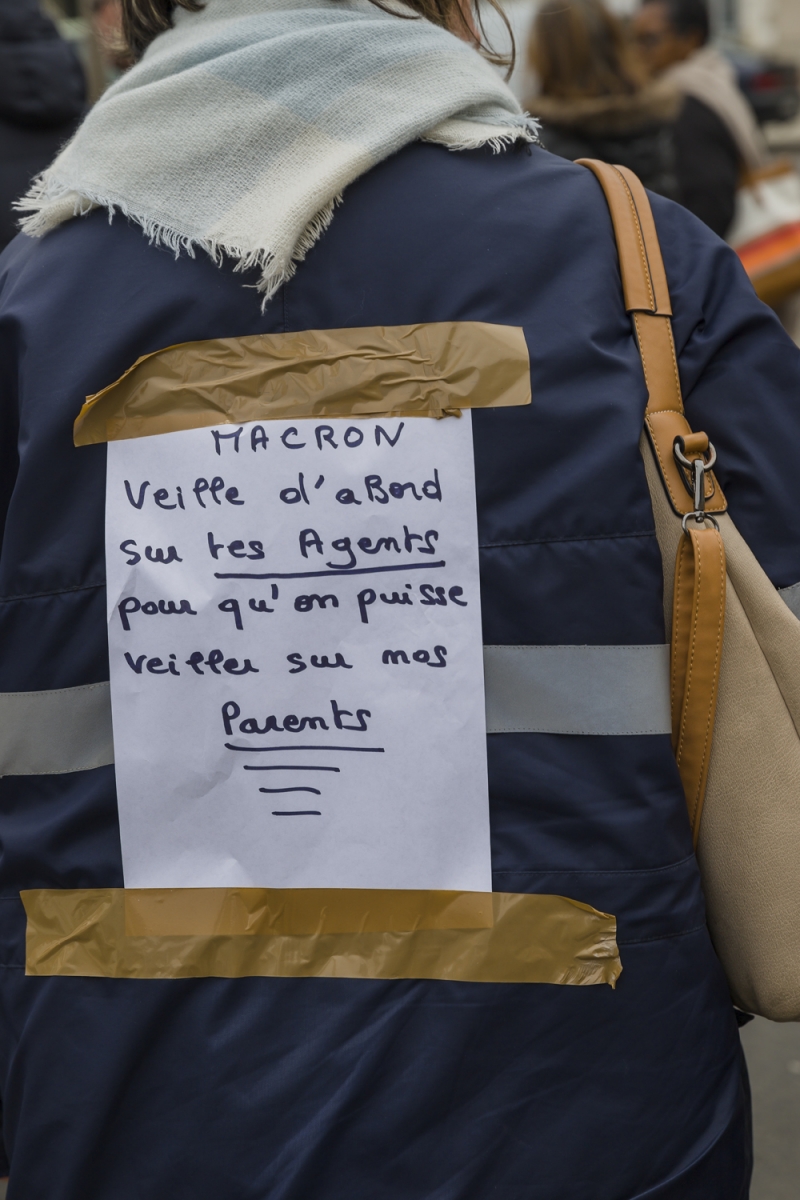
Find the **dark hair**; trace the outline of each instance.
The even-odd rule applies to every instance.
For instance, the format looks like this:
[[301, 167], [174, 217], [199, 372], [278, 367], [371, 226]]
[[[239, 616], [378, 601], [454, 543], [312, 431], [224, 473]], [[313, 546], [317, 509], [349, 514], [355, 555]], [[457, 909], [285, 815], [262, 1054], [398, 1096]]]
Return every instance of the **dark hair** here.
[[204, 6], [197, 0], [122, 0], [122, 31], [127, 45], [133, 57], [138, 59], [149, 43], [159, 34], [172, 26], [172, 15], [176, 7], [181, 7], [197, 12]]
[[538, 76], [542, 95], [564, 99], [589, 98], [612, 95], [633, 94], [643, 86], [643, 74], [622, 23], [598, 0], [545, 0], [538, 12], [533, 27], [529, 58]]
[[[133, 57], [138, 59], [152, 40], [159, 34], [171, 27], [173, 14], [178, 6], [196, 13], [204, 7], [202, 0], [122, 0], [123, 35]], [[405, 0], [416, 15], [448, 30], [458, 26], [473, 36], [476, 31], [478, 48], [493, 63], [507, 66], [510, 72], [513, 68], [515, 56], [514, 40], [511, 28], [498, 0], [487, 0], [487, 4], [499, 14], [510, 37], [511, 51], [508, 55], [497, 54], [488, 42], [478, 6], [480, 0], [474, 0], [476, 13], [476, 29], [471, 26], [460, 0]], [[401, 18], [414, 19], [387, 6], [379, 0], [370, 0], [379, 8]]]
[[673, 31], [680, 36], [699, 34], [702, 45], [710, 39], [710, 20], [707, 0], [644, 0], [644, 3], [661, 3], [666, 8], [669, 23]]

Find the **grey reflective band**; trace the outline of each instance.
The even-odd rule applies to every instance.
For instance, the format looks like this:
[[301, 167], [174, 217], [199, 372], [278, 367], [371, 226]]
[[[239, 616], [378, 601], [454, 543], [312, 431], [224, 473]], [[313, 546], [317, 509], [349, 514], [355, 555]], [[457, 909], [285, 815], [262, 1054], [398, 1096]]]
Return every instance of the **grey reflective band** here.
[[669, 645], [605, 646], [494, 646], [484, 646], [487, 733], [532, 732], [587, 735], [627, 735], [670, 734]]
[[[669, 647], [665, 645], [636, 646], [484, 646], [487, 733], [534, 732], [587, 735], [626, 735], [663, 734], [671, 732], [669, 693]], [[0, 693], [0, 775], [35, 775], [69, 773], [111, 764], [114, 760], [109, 682], [49, 691]]]
[[791, 611], [796, 617], [800, 618], [800, 582], [782, 589], [778, 589], [779, 594]]
[[0, 693], [0, 775], [36, 775], [69, 773], [106, 765], [114, 762], [109, 682], [47, 691]]

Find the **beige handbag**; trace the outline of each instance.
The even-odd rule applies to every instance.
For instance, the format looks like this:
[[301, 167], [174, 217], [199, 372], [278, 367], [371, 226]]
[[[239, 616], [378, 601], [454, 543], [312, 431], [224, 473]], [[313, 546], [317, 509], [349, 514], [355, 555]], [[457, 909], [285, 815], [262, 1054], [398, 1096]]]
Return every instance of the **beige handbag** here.
[[666, 626], [671, 639], [673, 743], [687, 798], [713, 941], [728, 978], [734, 1002], [744, 1010], [778, 1021], [800, 1020], [800, 623], [777, 592], [726, 512], [725, 499], [710, 470], [716, 455], [705, 434], [692, 434], [684, 415], [671, 328], [669, 293], [653, 218], [644, 188], [629, 170], [583, 159], [600, 182], [609, 205], [617, 241], [626, 307], [631, 314], [649, 394], [641, 445], [664, 568]]

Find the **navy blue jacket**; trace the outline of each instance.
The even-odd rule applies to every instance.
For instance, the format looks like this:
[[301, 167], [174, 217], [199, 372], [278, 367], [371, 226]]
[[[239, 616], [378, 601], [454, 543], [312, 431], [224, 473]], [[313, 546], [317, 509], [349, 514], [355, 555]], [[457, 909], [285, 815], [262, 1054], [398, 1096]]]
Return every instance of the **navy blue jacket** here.
[[[668, 736], [609, 737], [503, 734], [488, 737], [494, 889], [565, 894], [617, 915], [623, 974], [616, 988], [339, 979], [139, 980], [25, 977], [22, 889], [123, 886], [113, 767], [59, 776], [0, 780], [0, 1021], [0, 1084], [14, 1200], [578, 1200], [745, 1200], [749, 1176], [749, 1113], [735, 1015], [708, 935], [684, 800]], [[103, 548], [105, 446], [73, 447], [71, 426], [84, 398], [114, 380], [140, 355], [183, 341], [285, 331], [458, 320], [522, 325], [531, 354], [532, 406], [474, 412], [484, 641], [493, 644], [663, 644], [662, 571], [639, 443], [647, 394], [624, 303], [606, 200], [590, 172], [540, 150], [460, 153], [416, 143], [350, 186], [329, 230], [262, 314], [258, 295], [232, 269], [149, 246], [138, 228], [100, 212], [64, 225], [38, 243], [20, 236], [1, 259], [0, 350], [3, 545], [0, 560], [0, 692], [68, 687], [108, 679]], [[712, 437], [732, 515], [777, 587], [800, 581], [800, 354], [752, 290], [734, 254], [686, 210], [653, 198], [675, 312], [674, 329], [689, 420]]]

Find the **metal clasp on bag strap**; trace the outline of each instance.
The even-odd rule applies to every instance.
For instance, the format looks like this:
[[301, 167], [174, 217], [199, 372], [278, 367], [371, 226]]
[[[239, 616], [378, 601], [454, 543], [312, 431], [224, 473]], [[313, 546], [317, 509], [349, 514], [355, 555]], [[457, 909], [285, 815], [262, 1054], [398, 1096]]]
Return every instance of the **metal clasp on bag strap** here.
[[715, 465], [717, 456], [713, 444], [703, 435], [691, 435], [693, 441], [705, 440], [705, 446], [696, 457], [689, 458], [686, 453], [686, 439], [680, 435], [676, 437], [673, 444], [673, 453], [686, 489], [693, 498], [694, 510], [684, 515], [682, 519], [683, 532], [687, 532], [686, 523], [690, 518], [701, 525], [708, 520], [719, 530], [719, 525], [715, 518], [705, 512], [706, 501], [714, 496], [715, 484], [711, 475], [712, 488], [706, 497], [706, 475]]

